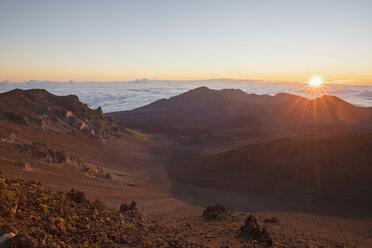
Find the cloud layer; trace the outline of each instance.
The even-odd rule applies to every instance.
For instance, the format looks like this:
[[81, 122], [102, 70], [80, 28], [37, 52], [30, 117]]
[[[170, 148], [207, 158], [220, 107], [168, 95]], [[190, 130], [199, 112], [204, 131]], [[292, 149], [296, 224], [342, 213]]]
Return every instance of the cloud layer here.
[[[73, 94], [78, 96], [82, 102], [87, 103], [89, 107], [94, 108], [101, 106], [104, 112], [109, 112], [133, 109], [163, 98], [168, 98], [182, 93], [188, 90], [201, 86], [206, 86], [213, 89], [232, 88], [238, 88], [248, 93], [263, 94], [267, 94], [274, 95], [281, 92], [294, 94], [311, 97], [307, 92], [307, 86], [299, 83], [295, 84], [291, 83], [266, 83], [251, 81], [219, 80], [195, 81], [184, 82], [176, 81], [160, 81], [143, 79], [129, 82], [116, 82], [98, 83], [94, 82], [78, 83], [72, 82], [64, 83], [45, 81], [30, 81], [23, 83], [12, 83], [7, 81], [0, 83], [0, 92], [5, 92], [17, 88], [24, 89], [43, 88], [57, 95], [66, 95]], [[372, 107], [372, 86], [368, 85], [357, 85], [327, 84], [326, 89], [327, 94], [335, 95], [356, 105]]]

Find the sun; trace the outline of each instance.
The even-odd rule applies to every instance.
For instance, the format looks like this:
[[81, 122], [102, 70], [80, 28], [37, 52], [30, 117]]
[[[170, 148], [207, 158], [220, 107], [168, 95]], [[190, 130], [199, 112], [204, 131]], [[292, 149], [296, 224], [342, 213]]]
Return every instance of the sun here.
[[309, 86], [314, 87], [320, 87], [322, 84], [323, 83], [321, 78], [319, 77], [314, 77], [308, 82]]

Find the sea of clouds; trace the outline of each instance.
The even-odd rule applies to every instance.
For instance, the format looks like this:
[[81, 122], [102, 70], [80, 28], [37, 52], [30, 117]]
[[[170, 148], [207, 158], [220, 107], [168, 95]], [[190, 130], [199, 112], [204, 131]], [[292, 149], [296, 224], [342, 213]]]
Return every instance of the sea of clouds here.
[[[22, 83], [14, 83], [6, 81], [0, 83], [0, 92], [5, 92], [16, 88], [25, 89], [43, 88], [56, 95], [77, 95], [83, 103], [87, 103], [89, 107], [94, 108], [101, 106], [104, 112], [109, 112], [134, 109], [163, 98], [168, 98], [201, 86], [206, 86], [212, 89], [234, 88], [240, 89], [248, 93], [276, 95], [278, 93], [290, 93], [311, 98], [315, 97], [307, 85], [303, 83], [275, 83], [256, 81], [222, 80], [188, 81], [164, 81], [144, 79], [126, 82], [83, 82], [68, 82], [64, 83], [60, 82], [42, 81], [33, 80]], [[325, 93], [337, 96], [349, 102], [359, 106], [372, 106], [372, 85], [353, 85], [330, 83], [322, 87]], [[323, 94], [317, 91], [317, 96]]]

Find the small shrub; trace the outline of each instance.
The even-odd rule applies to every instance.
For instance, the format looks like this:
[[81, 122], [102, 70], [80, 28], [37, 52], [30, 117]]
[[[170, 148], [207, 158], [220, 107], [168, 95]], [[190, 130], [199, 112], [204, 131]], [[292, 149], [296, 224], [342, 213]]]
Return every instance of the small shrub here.
[[67, 225], [67, 230], [68, 230], [72, 232], [76, 232], [78, 230], [70, 224]]
[[40, 204], [40, 206], [43, 212], [45, 213], [49, 213], [49, 207], [45, 204]]
[[60, 217], [56, 217], [54, 220], [54, 224], [61, 229], [64, 229], [65, 225], [65, 221], [64, 219]]
[[75, 214], [74, 213], [71, 217], [71, 218], [73, 222], [78, 222], [80, 219], [80, 217]]
[[1, 181], [0, 184], [0, 190], [2, 190], [6, 188], [7, 184], [3, 181]]
[[13, 198], [17, 196], [15, 195], [17, 195], [15, 191], [8, 190], [7, 192], [9, 196], [9, 197]]

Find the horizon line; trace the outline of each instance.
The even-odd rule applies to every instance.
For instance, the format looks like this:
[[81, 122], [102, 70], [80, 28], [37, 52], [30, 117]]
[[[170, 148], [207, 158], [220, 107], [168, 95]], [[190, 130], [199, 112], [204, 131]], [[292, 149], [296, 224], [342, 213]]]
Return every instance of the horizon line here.
[[[190, 82], [213, 81], [224, 81], [255, 83], [265, 83], [300, 84], [308, 82], [309, 81], [297, 81], [285, 80], [253, 79], [249, 79], [227, 78], [220, 78], [200, 79], [184, 80], [162, 79], [156, 79], [140, 78], [142, 79], [126, 80], [102, 81], [80, 81], [70, 80], [66, 81], [50, 80], [45, 80], [33, 79], [20, 81], [16, 81], [6, 80], [0, 81], [0, 83], [8, 83], [17, 84], [37, 82], [42, 83], [127, 83], [151, 81], [168, 82]], [[322, 83], [331, 84], [357, 85], [372, 85], [372, 81], [344, 80], [337, 80], [333, 81], [325, 81]]]

